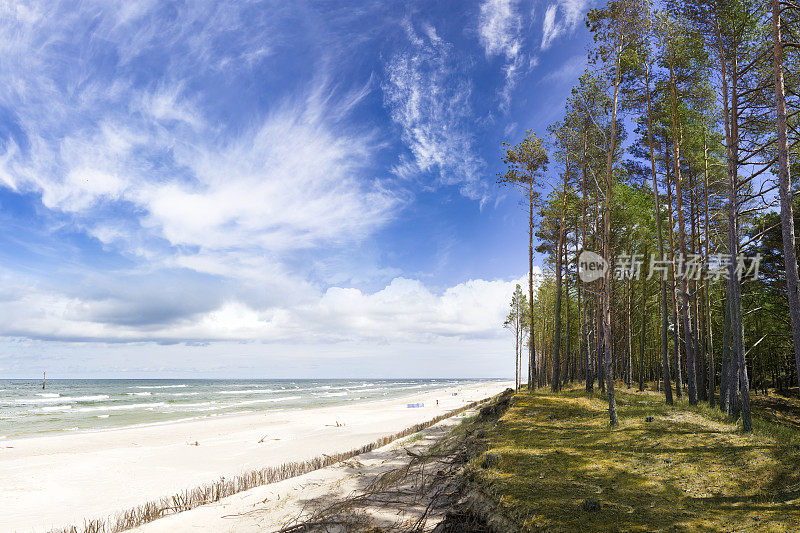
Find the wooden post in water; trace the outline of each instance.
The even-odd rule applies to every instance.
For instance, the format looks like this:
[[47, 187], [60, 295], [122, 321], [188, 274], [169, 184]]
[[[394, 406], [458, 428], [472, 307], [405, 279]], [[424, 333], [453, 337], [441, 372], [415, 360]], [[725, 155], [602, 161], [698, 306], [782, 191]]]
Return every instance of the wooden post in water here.
[[45, 389], [46, 379], [46, 371], [43, 371], [43, 378], [42, 387], [43, 391]]

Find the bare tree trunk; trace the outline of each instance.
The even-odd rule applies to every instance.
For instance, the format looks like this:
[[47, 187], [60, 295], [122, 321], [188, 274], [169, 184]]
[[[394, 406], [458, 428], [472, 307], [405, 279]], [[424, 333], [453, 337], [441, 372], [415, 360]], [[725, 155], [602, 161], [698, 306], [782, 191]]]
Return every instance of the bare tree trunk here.
[[529, 309], [530, 331], [528, 384], [528, 389], [532, 390], [536, 388], [535, 380], [533, 378], [535, 361], [534, 308], [533, 285], [533, 238], [534, 232], [533, 215], [534, 211], [533, 192], [533, 176], [531, 176], [530, 184], [530, 188], [528, 192], [529, 202]]
[[569, 167], [564, 174], [564, 178], [562, 198], [562, 208], [556, 255], [556, 286], [554, 320], [553, 355], [553, 363], [551, 388], [552, 392], [558, 392], [560, 389], [560, 369], [561, 359], [560, 355], [561, 347], [561, 321], [562, 279], [562, 265], [564, 242], [565, 221], [566, 215], [567, 180], [569, 173]]
[[792, 203], [792, 195], [788, 163], [787, 116], [783, 72], [783, 54], [781, 37], [780, 4], [779, 0], [772, 0], [773, 18], [775, 94], [777, 118], [778, 166], [779, 188], [781, 207], [781, 214], [782, 236], [789, 308], [791, 323], [796, 371], [800, 392], [800, 281], [795, 244], [793, 208]]
[[568, 380], [572, 382], [572, 361], [574, 358], [570, 357], [570, 298], [569, 275], [568, 246], [567, 238], [565, 234], [564, 250], [564, 266], [565, 270], [564, 279], [564, 290], [566, 298], [565, 321], [565, 333], [564, 337], [565, 349], [565, 357], [564, 374], [562, 378], [562, 382], [565, 386]]
[[[515, 390], [519, 390], [520, 382], [520, 354], [519, 333], [519, 329], [518, 324], [515, 330]], [[519, 319], [517, 317], [517, 324]]]
[[626, 379], [626, 387], [630, 389], [632, 380], [632, 363], [633, 359], [632, 350], [632, 323], [631, 319], [632, 309], [632, 280], [629, 279], [627, 285], [628, 285], [627, 296], [627, 365], [625, 377]]
[[[641, 309], [642, 317], [639, 361], [638, 365], [639, 373], [639, 391], [644, 391], [645, 359], [646, 327], [646, 322], [647, 286], [646, 279], [642, 278], [641, 280], [642, 288], [642, 302]], [[647, 255], [647, 250], [645, 247], [645, 258]]]
[[[646, 66], [646, 85], [648, 132], [648, 142], [650, 151], [651, 173], [653, 188], [659, 259], [664, 260], [664, 250], [660, 204], [658, 190], [653, 134], [651, 98], [650, 88], [651, 74], [650, 66]], [[664, 388], [666, 403], [672, 406], [673, 402], [668, 355], [668, 326], [666, 280], [662, 277], [659, 281], [660, 287], [661, 333], [662, 379], [664, 383]]]
[[730, 105], [728, 109], [727, 82], [723, 74], [723, 87], [726, 116], [730, 117], [728, 127], [729, 134], [727, 139], [728, 201], [727, 211], [729, 227], [728, 234], [730, 259], [729, 267], [728, 294], [730, 313], [731, 342], [736, 368], [732, 372], [732, 377], [738, 377], [739, 394], [743, 431], [747, 432], [752, 431], [752, 424], [750, 415], [749, 386], [744, 349], [741, 291], [741, 286], [737, 271], [739, 244], [738, 213], [738, 159], [739, 134], [738, 121], [738, 58], [733, 53], [731, 68], [731, 94]]
[[723, 313], [724, 317], [723, 328], [723, 345], [721, 358], [722, 364], [722, 378], [720, 388], [720, 410], [727, 414], [731, 413], [729, 390], [731, 378], [730, 375], [730, 361], [731, 357], [730, 342], [730, 311], [728, 303], [727, 294], [723, 303], [724, 307]]
[[[674, 239], [674, 227], [671, 178], [669, 173], [670, 167], [666, 164], [666, 176], [668, 207], [669, 237], [670, 250], [673, 255], [672, 266], [670, 273], [670, 278], [672, 305], [672, 310], [674, 346], [675, 372], [675, 376], [676, 394], [678, 398], [682, 398], [682, 390], [683, 386], [682, 377], [682, 368], [680, 354], [680, 327], [677, 310], [678, 306], [677, 289], [675, 277], [676, 271], [676, 265], [674, 255], [675, 248]], [[670, 157], [666, 155], [666, 161]]]
[[[680, 134], [678, 130], [676, 86], [672, 61], [670, 60], [669, 68], [670, 76], [670, 90], [672, 114], [672, 137], [673, 175], [675, 182], [675, 192], [678, 222], [678, 230], [679, 248], [681, 259], [685, 261], [688, 257], [686, 243], [684, 211], [683, 204], [682, 177], [680, 162], [680, 154], [679, 150]], [[681, 300], [681, 310], [684, 339], [684, 344], [687, 356], [688, 391], [690, 404], [697, 405], [696, 363], [695, 362], [694, 343], [689, 312], [689, 290], [687, 277], [684, 272], [680, 279], [682, 296]]]
[[[714, 406], [715, 378], [716, 380], [714, 360], [713, 327], [711, 315], [710, 295], [711, 291], [711, 281], [707, 279], [704, 282], [704, 314], [708, 343], [707, 347], [708, 359], [708, 397], [711, 408]], [[710, 256], [710, 242], [709, 219], [710, 215], [709, 196], [708, 161], [708, 148], [704, 125], [704, 184], [705, 206], [705, 226], [704, 230], [705, 258], [704, 264], [707, 264]]]
[[[609, 265], [613, 264], [611, 254], [611, 200], [613, 177], [613, 165], [616, 148], [616, 126], [619, 88], [621, 80], [621, 57], [622, 50], [620, 45], [620, 49], [616, 51], [615, 66], [614, 93], [612, 104], [610, 143], [606, 156], [606, 168], [603, 219], [603, 256]], [[606, 387], [606, 394], [609, 406], [610, 426], [618, 426], [618, 419], [614, 391], [614, 378], [612, 365], [613, 347], [613, 339], [611, 327], [611, 268], [607, 269], [603, 278], [602, 304], [604, 347], [604, 360]]]
[[[691, 306], [695, 346], [695, 359], [697, 392], [698, 400], [707, 400], [707, 395], [705, 373], [705, 363], [704, 324], [703, 320], [705, 315], [700, 313], [699, 289], [697, 280], [695, 276], [690, 282], [692, 294], [692, 302]], [[691, 236], [690, 241], [691, 253], [699, 256], [698, 239], [699, 214], [696, 208], [699, 202], [694, 175], [690, 174], [689, 192], [690, 206]]]
[[[588, 330], [589, 324], [589, 317], [593, 315], [588, 312], [584, 314], [581, 305], [581, 290], [582, 284], [579, 283], [578, 303], [582, 314], [581, 318], [582, 340], [586, 347], [586, 392], [592, 392], [594, 385], [594, 372], [592, 344]], [[586, 213], [588, 209], [586, 191], [587, 169], [587, 149], [588, 141], [587, 137], [588, 133], [585, 132], [583, 141], [581, 193], [582, 223], [581, 236], [584, 248], [586, 247], [587, 237], [587, 217]], [[586, 301], [588, 307], [589, 299], [587, 296]]]

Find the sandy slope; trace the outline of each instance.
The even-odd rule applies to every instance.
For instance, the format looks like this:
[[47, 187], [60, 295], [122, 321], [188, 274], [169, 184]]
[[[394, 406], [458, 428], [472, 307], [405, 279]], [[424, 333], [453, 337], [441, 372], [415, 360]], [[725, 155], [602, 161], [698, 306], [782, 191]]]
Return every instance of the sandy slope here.
[[[307, 459], [323, 454], [349, 450], [471, 402], [494, 395], [508, 386], [508, 382], [493, 382], [420, 393], [398, 399], [344, 406], [266, 413], [88, 433], [3, 441], [0, 445], [0, 496], [0, 531], [36, 532], [73, 523], [82, 523], [84, 518], [103, 517], [135, 505], [216, 479], [259, 467]], [[425, 408], [408, 409], [408, 402], [425, 402]]]

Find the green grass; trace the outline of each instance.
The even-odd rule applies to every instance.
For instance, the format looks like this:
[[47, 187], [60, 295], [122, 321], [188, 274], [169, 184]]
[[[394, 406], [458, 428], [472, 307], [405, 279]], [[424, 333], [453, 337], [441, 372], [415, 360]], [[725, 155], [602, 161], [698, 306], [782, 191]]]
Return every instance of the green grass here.
[[[488, 450], [501, 456], [497, 467], [482, 468], [484, 454], [472, 459], [469, 473], [503, 514], [532, 531], [800, 531], [800, 431], [755, 416], [753, 434], [745, 435], [719, 412], [707, 407], [666, 406], [660, 397], [651, 393], [617, 392], [620, 425], [613, 429], [608, 426], [607, 403], [600, 393], [590, 396], [576, 388], [557, 394], [542, 392], [516, 394], [512, 407], [488, 432]], [[586, 498], [599, 500], [601, 509], [589, 512], [581, 507]]]

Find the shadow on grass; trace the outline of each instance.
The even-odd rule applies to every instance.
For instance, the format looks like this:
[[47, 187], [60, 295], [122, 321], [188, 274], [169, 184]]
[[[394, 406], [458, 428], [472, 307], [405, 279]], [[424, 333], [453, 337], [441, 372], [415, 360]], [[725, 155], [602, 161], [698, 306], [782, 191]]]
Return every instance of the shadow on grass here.
[[655, 397], [619, 392], [618, 408], [621, 427], [610, 429], [603, 399], [575, 389], [556, 394], [544, 392], [518, 393], [512, 407], [489, 434], [490, 450], [501, 457], [495, 468], [482, 468], [476, 460], [474, 477], [502, 511], [530, 531], [716, 531], [744, 530], [797, 531], [800, 525], [800, 482], [798, 456], [785, 457], [786, 448], [767, 438], [739, 434], [734, 425], [706, 419], [694, 411], [666, 406]]

